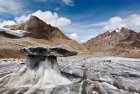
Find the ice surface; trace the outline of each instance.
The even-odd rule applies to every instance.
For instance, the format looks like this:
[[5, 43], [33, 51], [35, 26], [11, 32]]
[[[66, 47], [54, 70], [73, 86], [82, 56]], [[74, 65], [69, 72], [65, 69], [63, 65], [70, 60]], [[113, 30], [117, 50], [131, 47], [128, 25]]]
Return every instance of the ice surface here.
[[[60, 77], [52, 70], [47, 69], [43, 70], [43, 67], [47, 67], [47, 66], [42, 63], [43, 66], [36, 72], [39, 74], [34, 74], [34, 71], [29, 71], [25, 73], [23, 70], [27, 69], [22, 65], [21, 64], [17, 65], [18, 61], [23, 61], [18, 59], [17, 60], [17, 61], [11, 59], [9, 60], [1, 60], [2, 63], [0, 63], [1, 72], [7, 71], [11, 71], [11, 72], [7, 74], [13, 74], [12, 72], [16, 73], [19, 72], [18, 69], [22, 67], [21, 71], [20, 69], [20, 75], [17, 75], [21, 77], [21, 82], [17, 80], [17, 83], [16, 81], [11, 79], [11, 81], [15, 81], [14, 85], [19, 84], [14, 88], [7, 88], [1, 87], [1, 83], [4, 83], [0, 81], [0, 93], [10, 92], [9, 94], [12, 92], [15, 92], [11, 94], [19, 92], [19, 93], [32, 94], [36, 93], [39, 94], [80, 94], [80, 92], [83, 92], [83, 94], [130, 94], [140, 94], [140, 59], [129, 58], [119, 57], [103, 57], [83, 56], [79, 56], [81, 57], [75, 56], [77, 57], [58, 58], [58, 63], [60, 67], [62, 74], [63, 75], [72, 82], [71, 84], [59, 85], [55, 87], [54, 87], [50, 84], [47, 85], [47, 83], [46, 79], [56, 83], [59, 81], [62, 83], [66, 80]], [[36, 84], [29, 85], [28, 83], [34, 83], [29, 81], [30, 82], [25, 83], [23, 80], [28, 78], [32, 75], [36, 75], [37, 78], [39, 76], [37, 75], [41, 75], [42, 71], [45, 71], [46, 74], [41, 78], [39, 78]], [[26, 84], [22, 87], [17, 87], [22, 83]], [[46, 86], [45, 89], [39, 89], [43, 87]], [[42, 82], [38, 81], [43, 78]], [[10, 82], [8, 86], [12, 85]], [[48, 74], [52, 74], [49, 77]], [[24, 74], [29, 74], [25, 76]], [[3, 66], [7, 66], [8, 67], [3, 67]], [[42, 85], [38, 84], [42, 83]], [[34, 87], [37, 86], [38, 88]], [[9, 77], [5, 78], [8, 79], [8, 78]]]
[[[1, 78], [1, 81], [4, 80], [5, 87], [10, 88], [27, 87], [27, 86], [30, 87], [34, 88], [34, 87], [42, 89], [45, 88], [56, 87], [54, 86], [61, 85], [69, 84], [72, 82], [66, 78], [62, 76], [61, 77], [60, 71], [57, 65], [57, 63], [52, 65], [52, 63], [46, 59], [45, 61], [40, 62], [39, 68], [36, 68], [32, 69], [28, 67], [27, 68], [25, 64], [19, 71], [18, 69], [18, 71], [11, 74], [5, 77]], [[1, 65], [2, 67], [2, 62]], [[53, 70], [52, 68], [53, 65]]]

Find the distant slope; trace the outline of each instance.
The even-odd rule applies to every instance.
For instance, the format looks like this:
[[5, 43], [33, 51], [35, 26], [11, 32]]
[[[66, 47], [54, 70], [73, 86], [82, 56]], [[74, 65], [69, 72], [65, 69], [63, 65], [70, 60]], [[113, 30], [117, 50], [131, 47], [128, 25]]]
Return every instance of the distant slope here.
[[85, 43], [83, 45], [90, 50], [93, 54], [106, 55], [116, 55], [121, 56], [136, 57], [140, 57], [140, 32], [138, 33], [132, 30], [130, 30], [126, 28], [122, 27], [121, 29], [118, 29], [114, 31], [110, 32], [108, 31], [100, 35], [99, 35], [96, 37], [89, 40]]

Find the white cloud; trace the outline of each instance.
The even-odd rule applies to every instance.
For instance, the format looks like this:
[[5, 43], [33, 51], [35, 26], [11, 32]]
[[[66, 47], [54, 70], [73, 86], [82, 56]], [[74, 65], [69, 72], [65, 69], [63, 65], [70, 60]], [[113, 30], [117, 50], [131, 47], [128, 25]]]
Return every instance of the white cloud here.
[[26, 16], [24, 15], [23, 15], [19, 17], [15, 17], [14, 20], [17, 21], [15, 22], [19, 24], [24, 22], [28, 20], [29, 19], [31, 15]]
[[15, 21], [18, 23], [22, 23], [26, 21], [28, 18], [29, 20], [29, 18], [31, 15], [36, 16], [45, 22], [54, 26], [60, 27], [63, 26], [67, 25], [71, 23], [71, 20], [65, 17], [59, 17], [57, 13], [53, 13], [50, 11], [44, 11], [44, 12], [40, 10], [37, 11], [26, 16], [24, 15], [19, 17], [15, 17]]
[[127, 25], [127, 27], [137, 31], [140, 31], [140, 15], [136, 14], [134, 14], [129, 16], [125, 19], [124, 20], [124, 21]]
[[1, 25], [0, 24], [1, 27], [7, 24], [7, 25], [11, 25], [11, 23], [15, 23], [13, 24], [18, 23], [16, 24], [22, 23], [29, 19], [31, 15], [36, 16], [48, 24], [52, 24], [50, 25], [59, 27], [67, 25], [71, 23], [71, 20], [65, 17], [59, 17], [57, 13], [53, 13], [50, 11], [44, 11], [44, 12], [40, 10], [37, 11], [28, 15], [23, 15], [19, 17], [15, 17], [14, 19], [15, 21], [10, 20], [12, 21], [8, 21], [4, 22], [6, 21], [0, 23]]
[[63, 3], [67, 5], [73, 5], [74, 3], [74, 1], [72, 0], [62, 0]]
[[72, 34], [68, 35], [69, 38], [76, 41], [80, 43], [84, 43], [88, 40], [98, 35], [96, 34], [94, 34], [86, 36], [87, 35], [83, 36], [80, 36], [76, 33], [70, 33]]
[[79, 41], [79, 37], [77, 33], [73, 33], [69, 35], [69, 39], [70, 38], [76, 41]]
[[0, 27], [2, 27], [6, 25], [14, 25], [16, 23], [13, 21], [10, 20], [6, 21], [0, 22]]
[[125, 27], [138, 31], [140, 31], [140, 15], [136, 14], [132, 14], [132, 15], [127, 16], [129, 17], [124, 18], [118, 17], [114, 17], [110, 18], [110, 20], [106, 22], [106, 24], [103, 28], [103, 30], [113, 30], [117, 28]]
[[70, 20], [65, 17], [61, 17], [57, 20], [56, 24], [57, 22], [56, 26], [63, 26], [67, 25], [71, 23], [71, 20]]
[[77, 42], [81, 43], [85, 42], [91, 38], [94, 37], [100, 33], [102, 32], [100, 30], [101, 24], [99, 24], [94, 27], [95, 24], [92, 24], [88, 23], [90, 24], [79, 22], [81, 23], [73, 23], [67, 26], [59, 28], [64, 32], [64, 33], [72, 39], [76, 40]]
[[92, 38], [96, 37], [98, 34], [99, 33], [93, 33], [92, 35], [86, 36], [84, 36], [86, 37], [82, 39], [78, 42], [82, 43], [85, 43], [86, 42]]
[[7, 13], [16, 14], [20, 12], [23, 6], [22, 5], [20, 0], [0, 0], [0, 13]]
[[126, 27], [127, 27], [127, 26], [123, 20], [122, 18], [118, 17], [112, 17], [106, 24], [103, 29], [107, 31], [108, 30], [112, 30], [117, 28]]

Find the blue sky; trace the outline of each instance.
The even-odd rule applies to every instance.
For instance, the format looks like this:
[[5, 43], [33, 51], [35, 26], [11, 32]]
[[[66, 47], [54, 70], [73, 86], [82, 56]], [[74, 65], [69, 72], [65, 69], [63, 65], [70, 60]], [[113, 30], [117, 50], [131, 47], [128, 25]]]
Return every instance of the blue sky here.
[[39, 17], [47, 23], [57, 26], [67, 35], [71, 38], [76, 40], [80, 42], [84, 42], [88, 40], [89, 38], [93, 37], [108, 30], [113, 30], [124, 26], [125, 27], [139, 31], [140, 23], [140, 0], [0, 0], [0, 22], [1, 26], [7, 24], [5, 23], [11, 24], [20, 23], [25, 21], [31, 14]]

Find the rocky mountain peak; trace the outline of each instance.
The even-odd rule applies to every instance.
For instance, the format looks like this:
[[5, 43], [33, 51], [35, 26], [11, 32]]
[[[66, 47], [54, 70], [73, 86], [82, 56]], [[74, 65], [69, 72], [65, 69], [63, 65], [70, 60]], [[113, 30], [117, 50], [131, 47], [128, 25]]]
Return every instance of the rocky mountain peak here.
[[33, 20], [40, 20], [38, 17], [34, 16], [30, 16], [30, 18], [28, 19]]
[[122, 27], [121, 30], [130, 30], [126, 27]]
[[24, 36], [25, 37], [30, 37], [39, 39], [43, 39], [52, 40], [53, 38], [58, 39], [56, 38], [63, 39], [70, 39], [62, 33], [57, 27], [51, 26], [51, 25], [46, 23], [37, 17], [35, 16], [31, 16], [26, 22], [18, 25], [7, 25], [4, 27], [12, 30], [22, 30], [27, 31]]
[[27, 29], [32, 28], [36, 29], [39, 28], [44, 28], [45, 27], [50, 28], [52, 26], [48, 24], [43, 21], [37, 17], [36, 16], [32, 16], [25, 22], [26, 23], [20, 24], [24, 26], [25, 24], [25, 28], [23, 28], [28, 30], [26, 31], [30, 31]]
[[123, 27], [120, 29], [121, 34], [122, 33], [129, 33], [130, 29]]
[[29, 32], [32, 32], [37, 33], [39, 29], [39, 33], [40, 32], [44, 31], [45, 32], [43, 29], [46, 28], [49, 30], [50, 30], [52, 26], [47, 24], [43, 21], [37, 17], [35, 16], [31, 16], [26, 22], [20, 25], [22, 28], [23, 29]]
[[116, 55], [121, 54], [128, 54], [128, 53], [130, 54], [129, 50], [130, 51], [140, 50], [140, 33], [134, 31], [130, 29], [123, 27], [121, 29], [117, 29], [111, 32], [108, 32], [108, 31], [104, 33], [97, 36], [96, 37], [89, 40], [84, 44], [86, 48], [87, 47], [90, 50], [94, 52], [101, 52], [106, 53], [110, 55], [110, 54], [113, 55], [111, 54], [115, 55], [118, 54]]

